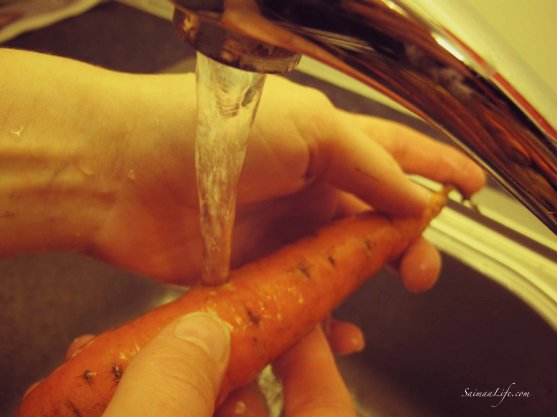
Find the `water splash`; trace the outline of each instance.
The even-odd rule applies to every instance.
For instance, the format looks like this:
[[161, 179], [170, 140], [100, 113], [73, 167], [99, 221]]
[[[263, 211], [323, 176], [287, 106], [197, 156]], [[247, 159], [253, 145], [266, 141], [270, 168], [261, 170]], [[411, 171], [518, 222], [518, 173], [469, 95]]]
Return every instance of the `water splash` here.
[[230, 270], [231, 244], [236, 205], [237, 183], [245, 155], [248, 135], [255, 116], [265, 79], [265, 75], [241, 70], [223, 65], [199, 53], [196, 66], [198, 119], [196, 137], [196, 168], [199, 196], [201, 229], [204, 247], [204, 261], [202, 275], [202, 282], [207, 285], [215, 285], [227, 281]]

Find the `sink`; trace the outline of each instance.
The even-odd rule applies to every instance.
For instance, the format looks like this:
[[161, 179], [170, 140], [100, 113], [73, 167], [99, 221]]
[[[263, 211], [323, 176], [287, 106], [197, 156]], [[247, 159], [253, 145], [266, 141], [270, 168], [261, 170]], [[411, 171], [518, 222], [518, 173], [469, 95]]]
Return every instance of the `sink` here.
[[2, 337], [0, 350], [0, 417], [11, 416], [26, 389], [30, 384], [46, 375], [62, 361], [69, 343], [77, 336], [87, 333], [95, 334], [114, 326], [119, 325], [178, 295], [180, 291], [171, 287], [167, 287], [89, 259], [72, 254], [47, 253], [0, 261], [0, 326]]
[[[362, 410], [361, 416], [464, 416], [547, 417], [557, 415], [557, 335], [552, 327], [519, 298], [494, 282], [451, 257], [443, 256], [443, 275], [436, 286], [427, 293], [416, 295], [404, 291], [397, 277], [386, 272], [381, 273], [348, 299], [337, 312], [337, 316], [357, 323], [365, 331], [367, 346], [364, 353], [340, 359], [341, 367]], [[499, 390], [504, 392], [512, 383], [511, 392], [528, 392], [530, 397], [506, 398], [498, 405], [500, 397], [469, 397], [467, 393]]]
[[[452, 237], [462, 235], [439, 230], [430, 236], [444, 249], [442, 278], [431, 291], [419, 295], [406, 292], [397, 278], [387, 270], [382, 271], [348, 299], [336, 312], [337, 317], [353, 321], [363, 329], [368, 344], [364, 352], [337, 359], [357, 405], [360, 416], [458, 417], [462, 416], [547, 417], [557, 415], [557, 290], [537, 285], [527, 298], [523, 279], [510, 280], [510, 272], [503, 268], [487, 268], [492, 263], [506, 263], [478, 248], [479, 242], [488, 246], [485, 231], [476, 231], [471, 244], [449, 245]], [[97, 333], [126, 321], [178, 296], [182, 291], [78, 255], [58, 253], [45, 253], [0, 261], [0, 417], [11, 416], [26, 388], [51, 370], [63, 359], [66, 348], [75, 337], [85, 333]], [[169, 23], [133, 10], [115, 2], [108, 2], [81, 16], [14, 40], [9, 46], [47, 51], [131, 72], [157, 72], [188, 57], [172, 32]], [[335, 104], [346, 109], [393, 119], [444, 139], [418, 120], [299, 72], [294, 72], [289, 78], [324, 90]], [[547, 268], [537, 268], [537, 253], [544, 252], [550, 260], [555, 258], [555, 248], [546, 250], [535, 242], [537, 234], [519, 240], [518, 250], [508, 251], [534, 278], [544, 272], [557, 284], [555, 261]], [[502, 392], [508, 389], [513, 393], [523, 393], [520, 398], [480, 397], [482, 392]], [[109, 40], [102, 42], [92, 38], [90, 28], [101, 25], [107, 29], [103, 33]], [[511, 237], [515, 238], [519, 228], [510, 223], [502, 226], [512, 230]], [[488, 229], [502, 227], [491, 218], [484, 226]], [[472, 230], [466, 222], [463, 235], [471, 236]], [[542, 237], [550, 245], [554, 245], [554, 236]], [[150, 67], [156, 54], [158, 68]], [[474, 246], [476, 251], [466, 252], [462, 248]]]

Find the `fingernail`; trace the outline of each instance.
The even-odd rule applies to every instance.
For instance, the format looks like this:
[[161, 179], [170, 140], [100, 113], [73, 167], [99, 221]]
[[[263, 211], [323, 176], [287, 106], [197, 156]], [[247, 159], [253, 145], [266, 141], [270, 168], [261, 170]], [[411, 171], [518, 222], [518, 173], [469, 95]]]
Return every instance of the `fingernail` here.
[[193, 344], [204, 350], [216, 363], [224, 363], [228, 356], [230, 341], [230, 333], [227, 325], [219, 318], [214, 315], [207, 313], [196, 312], [187, 315], [180, 319], [175, 328], [174, 333], [176, 337]]

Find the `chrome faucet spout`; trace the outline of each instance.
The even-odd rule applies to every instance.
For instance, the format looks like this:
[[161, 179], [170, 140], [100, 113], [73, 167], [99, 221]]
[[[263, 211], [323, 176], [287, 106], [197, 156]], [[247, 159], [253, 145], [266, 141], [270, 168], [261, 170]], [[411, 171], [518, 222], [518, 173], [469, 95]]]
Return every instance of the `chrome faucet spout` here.
[[[503, 76], [494, 63], [488, 61], [450, 30], [433, 19], [411, 0], [176, 0], [175, 23], [180, 33], [201, 51], [209, 50], [215, 59], [249, 70], [268, 72], [283, 72], [294, 67], [299, 54], [305, 54], [340, 70], [385, 94], [441, 130], [478, 162], [500, 183], [557, 235], [557, 131], [552, 122], [544, 117], [544, 113], [514, 87], [513, 81]], [[246, 64], [227, 48], [231, 45], [243, 44], [244, 40], [261, 45], [251, 49], [278, 52], [279, 59], [266, 53], [269, 62], [283, 62], [276, 66]], [[234, 34], [236, 40], [219, 42], [223, 35], [212, 36], [207, 32], [201, 34], [190, 22], [209, 21], [223, 32]]]

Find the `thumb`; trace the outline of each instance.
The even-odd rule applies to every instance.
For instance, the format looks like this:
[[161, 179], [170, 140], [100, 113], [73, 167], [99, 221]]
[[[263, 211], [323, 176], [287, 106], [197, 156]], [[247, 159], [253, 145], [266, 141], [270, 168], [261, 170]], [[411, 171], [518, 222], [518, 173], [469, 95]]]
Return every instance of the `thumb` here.
[[119, 417], [124, 416], [147, 417], [155, 416], [176, 417], [188, 416], [195, 417], [212, 417], [214, 410], [216, 397], [228, 362], [230, 350], [230, 335], [227, 325], [216, 316], [206, 313], [192, 313], [175, 320], [167, 326], [147, 344], [141, 350], [127, 368], [116, 392], [102, 417]]

